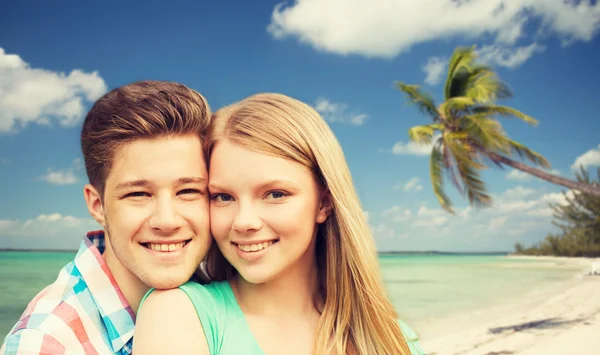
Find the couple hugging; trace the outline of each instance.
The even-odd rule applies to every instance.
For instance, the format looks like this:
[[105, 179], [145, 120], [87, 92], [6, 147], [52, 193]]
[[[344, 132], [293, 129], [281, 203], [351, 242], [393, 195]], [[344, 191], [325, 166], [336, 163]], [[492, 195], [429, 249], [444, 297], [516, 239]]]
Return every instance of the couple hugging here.
[[183, 85], [171, 82], [143, 81], [115, 88], [97, 101], [86, 116], [81, 133], [81, 143], [89, 183], [83, 190], [89, 212], [104, 230], [87, 233], [74, 260], [61, 270], [56, 281], [37, 294], [6, 338], [0, 355], [66, 354], [213, 354], [230, 355], [279, 354], [396, 355], [423, 354], [415, 333], [398, 318], [382, 282], [374, 243], [340, 146], [329, 127], [312, 107], [282, 94], [257, 94], [212, 113], [203, 96]]

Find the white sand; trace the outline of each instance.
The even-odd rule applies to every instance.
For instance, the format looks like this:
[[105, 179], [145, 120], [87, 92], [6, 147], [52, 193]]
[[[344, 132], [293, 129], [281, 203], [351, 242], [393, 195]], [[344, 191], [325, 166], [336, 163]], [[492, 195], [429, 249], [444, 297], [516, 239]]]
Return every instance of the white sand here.
[[[557, 354], [600, 355], [600, 276], [583, 276], [584, 272], [590, 269], [593, 260], [543, 257], [548, 263], [548, 267], [566, 267], [581, 266], [582, 270], [579, 276], [530, 293], [517, 304], [512, 304], [441, 322], [434, 328], [420, 330], [422, 345], [430, 354], [443, 355], [538, 355]], [[598, 265], [600, 259], [595, 259]]]

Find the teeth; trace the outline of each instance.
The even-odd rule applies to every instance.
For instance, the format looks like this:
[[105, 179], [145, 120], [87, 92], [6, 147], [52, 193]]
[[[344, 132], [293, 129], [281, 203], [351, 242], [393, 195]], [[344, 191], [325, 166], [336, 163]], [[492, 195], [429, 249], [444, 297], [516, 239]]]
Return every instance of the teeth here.
[[178, 242], [180, 243], [163, 244], [159, 244], [147, 243], [148, 248], [155, 251], [164, 252], [170, 252], [178, 250], [183, 248], [185, 244], [185, 242]]
[[270, 242], [266, 242], [255, 244], [250, 244], [246, 245], [238, 244], [238, 246], [242, 251], [247, 252], [253, 252], [262, 250], [270, 246], [275, 242], [273, 241], [268, 241]]

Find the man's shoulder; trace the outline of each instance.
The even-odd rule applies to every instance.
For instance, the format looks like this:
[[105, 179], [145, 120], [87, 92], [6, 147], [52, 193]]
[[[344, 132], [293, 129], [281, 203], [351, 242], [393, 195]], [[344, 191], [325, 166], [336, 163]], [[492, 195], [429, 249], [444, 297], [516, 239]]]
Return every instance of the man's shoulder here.
[[77, 269], [74, 262], [70, 262], [60, 271], [56, 281], [43, 289], [31, 300], [21, 317], [6, 338], [3, 350], [8, 354], [14, 354], [27, 353], [25, 349], [32, 349], [38, 347], [43, 350], [50, 349], [52, 354], [60, 352], [61, 347], [70, 346], [79, 343], [83, 332], [84, 337], [91, 337], [85, 330], [90, 325], [96, 324], [100, 327], [101, 318], [83, 278]]
[[8, 335], [0, 349], [0, 355], [19, 355], [48, 354], [66, 354], [66, 347], [59, 341], [52, 336], [38, 329], [21, 329]]

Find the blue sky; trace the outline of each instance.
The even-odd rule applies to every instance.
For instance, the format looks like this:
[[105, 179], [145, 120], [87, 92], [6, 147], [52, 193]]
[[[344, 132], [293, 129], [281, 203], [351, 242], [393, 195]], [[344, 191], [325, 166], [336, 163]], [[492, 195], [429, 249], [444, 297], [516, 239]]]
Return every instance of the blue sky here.
[[496, 67], [500, 75], [512, 88], [516, 97], [502, 102], [529, 114], [541, 122], [536, 128], [517, 121], [502, 121], [509, 135], [547, 157], [556, 173], [573, 177], [573, 167], [582, 164], [591, 168], [600, 165], [600, 139], [595, 101], [600, 97], [600, 38], [600, 5], [595, 1], [529, 0], [433, 0], [428, 2], [388, 1], [299, 0], [280, 4], [276, 1], [238, 2], [136, 2], [89, 4], [81, 2], [11, 2], [0, 13], [0, 248], [77, 248], [84, 231], [99, 228], [87, 213], [81, 191], [87, 181], [78, 142], [81, 122], [94, 100], [112, 88], [140, 79], [158, 79], [182, 82], [206, 96], [214, 110], [258, 92], [280, 92], [307, 102], [321, 111], [341, 142], [380, 250], [509, 251], [515, 242], [533, 243], [544, 238], [553, 228], [547, 203], [563, 201], [560, 187], [507, 170], [488, 170], [483, 175], [496, 200], [493, 207], [480, 211], [469, 208], [462, 197], [451, 191], [458, 213], [454, 216], [441, 211], [431, 190], [427, 150], [408, 143], [407, 128], [428, 122], [392, 85], [397, 80], [421, 85], [439, 98], [447, 59], [456, 45], [477, 45], [481, 59]]

